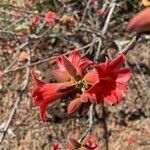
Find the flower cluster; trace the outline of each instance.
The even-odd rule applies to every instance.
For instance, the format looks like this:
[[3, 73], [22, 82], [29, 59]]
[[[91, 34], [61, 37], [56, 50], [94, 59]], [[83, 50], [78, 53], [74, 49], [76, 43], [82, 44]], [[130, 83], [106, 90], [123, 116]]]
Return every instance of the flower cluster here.
[[[57, 18], [57, 14], [55, 12], [49, 11], [44, 14], [45, 17], [44, 18], [45, 22], [49, 25], [54, 25]], [[41, 20], [40, 16], [38, 15], [34, 15], [29, 22], [29, 26], [34, 29], [34, 28], [38, 26]]]
[[53, 72], [59, 83], [46, 83], [40, 80], [36, 77], [34, 68], [32, 71], [32, 76], [37, 86], [33, 90], [32, 96], [35, 105], [40, 107], [40, 113], [43, 121], [47, 121], [46, 112], [47, 107], [57, 100], [68, 96], [73, 98], [72, 99], [68, 106], [68, 113], [72, 113], [83, 108], [88, 106], [92, 103], [99, 104], [105, 101], [113, 105], [117, 104], [122, 100], [123, 96], [123, 91], [127, 91], [127, 87], [125, 83], [129, 80], [131, 76], [131, 72], [129, 68], [124, 67], [125, 56], [122, 54], [120, 54], [112, 61], [107, 58], [106, 59], [105, 63], [95, 64], [91, 61], [85, 58], [82, 58], [79, 52], [76, 50], [71, 52], [69, 56], [62, 55], [57, 57], [57, 62], [58, 68], [55, 70]]

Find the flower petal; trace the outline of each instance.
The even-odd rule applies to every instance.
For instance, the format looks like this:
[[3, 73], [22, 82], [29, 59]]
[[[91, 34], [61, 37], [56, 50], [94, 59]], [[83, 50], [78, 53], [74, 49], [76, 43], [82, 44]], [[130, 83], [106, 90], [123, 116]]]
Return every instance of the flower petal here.
[[120, 70], [123, 66], [125, 61], [125, 59], [124, 55], [120, 53], [115, 59], [111, 61], [109, 66], [109, 70], [114, 71]]
[[74, 77], [74, 75], [75, 77], [77, 73], [76, 69], [73, 64], [69, 61], [67, 57], [62, 55], [63, 56], [59, 56], [59, 60], [60, 58], [61, 60], [62, 61], [65, 68], [65, 69], [69, 75]]
[[116, 84], [117, 88], [123, 91], [126, 91], [128, 89], [126, 85], [124, 83], [120, 83], [118, 81]]
[[85, 58], [82, 58], [80, 53], [78, 52], [80, 51], [75, 50], [73, 52], [72, 50], [72, 54], [71, 52], [68, 58], [72, 64], [73, 64], [76, 69], [78, 73], [78, 75], [83, 76], [85, 75], [87, 71], [86, 72], [86, 68], [92, 64], [93, 64], [93, 62]]
[[59, 69], [57, 69], [53, 71], [53, 73], [57, 80], [61, 82], [66, 82], [70, 81], [71, 78], [70, 77], [66, 71], [62, 71]]
[[69, 103], [68, 108], [68, 114], [72, 113], [78, 110], [82, 103], [80, 98], [77, 98], [73, 100]]
[[94, 65], [94, 67], [96, 70], [98, 74], [99, 78], [104, 77], [102, 76], [106, 74], [106, 71], [108, 71], [108, 69], [110, 61], [107, 57], [105, 63], [97, 64], [99, 65]]
[[59, 70], [64, 71], [66, 71], [65, 68], [63, 61], [60, 56], [58, 57], [57, 57], [56, 61], [59, 68]]
[[90, 101], [97, 104], [98, 103], [99, 103], [103, 102], [104, 92], [103, 94], [103, 89], [99, 83], [97, 83], [95, 84], [86, 91], [89, 95], [91, 95]]
[[88, 72], [84, 77], [84, 79], [88, 85], [89, 83], [90, 85], [95, 83], [99, 81], [98, 73], [95, 71], [90, 71], [92, 72]]
[[70, 63], [71, 61], [74, 66], [78, 66], [79, 63], [81, 59], [81, 55], [80, 55], [79, 51], [75, 50], [73, 51], [72, 51], [68, 57], [68, 58], [70, 61]]
[[111, 95], [106, 97], [105, 100], [107, 102], [112, 105], [118, 104], [118, 102], [120, 102], [123, 97], [123, 95], [121, 91], [119, 90], [113, 90], [112, 92], [111, 90]]
[[50, 104], [54, 101], [58, 99], [62, 98], [68, 95], [69, 93], [70, 95], [75, 88], [74, 84], [71, 82], [67, 82], [63, 83], [46, 83], [42, 85], [38, 86], [35, 89], [34, 88], [32, 93], [33, 101], [35, 105], [40, 107], [41, 115], [44, 122], [46, 120], [45, 113], [48, 106]]
[[38, 79], [35, 75], [35, 69], [32, 69], [31, 74], [32, 72], [32, 78], [37, 85], [37, 86], [41, 86], [46, 83], [44, 83], [44, 82]]
[[118, 82], [125, 83], [126, 82], [131, 78], [132, 74], [130, 69], [128, 68], [122, 68], [124, 69], [120, 69], [117, 73], [117, 77], [116, 81]]
[[45, 122], [47, 121], [46, 111], [49, 104], [49, 102], [47, 102], [43, 103], [40, 107], [40, 115], [44, 123]]

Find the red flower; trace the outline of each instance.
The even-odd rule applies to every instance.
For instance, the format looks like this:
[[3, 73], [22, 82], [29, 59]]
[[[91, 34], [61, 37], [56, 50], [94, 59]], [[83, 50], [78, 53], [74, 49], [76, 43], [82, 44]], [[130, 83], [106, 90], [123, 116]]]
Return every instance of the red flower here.
[[123, 97], [123, 91], [127, 90], [126, 82], [130, 79], [131, 75], [130, 69], [123, 67], [125, 59], [123, 54], [121, 54], [115, 59], [111, 61], [108, 59], [106, 59], [106, 62], [101, 64], [95, 65], [93, 70], [89, 72], [87, 71], [87, 67], [94, 63], [87, 59], [83, 59], [78, 51], [72, 51], [68, 57], [62, 55], [57, 58], [58, 69], [54, 70], [54, 74], [61, 83], [45, 83], [41, 80], [37, 79], [34, 73], [34, 69], [32, 72], [33, 80], [35, 81], [36, 85], [33, 91], [32, 95], [35, 105], [40, 107], [40, 111], [43, 121], [47, 120], [46, 119], [46, 110], [49, 105], [56, 100], [63, 98], [67, 96], [72, 96], [74, 100], [71, 101], [68, 106], [68, 113], [72, 113], [78, 110], [82, 110], [82, 108], [88, 108], [91, 102], [98, 103], [102, 102], [104, 100], [112, 104], [116, 104], [116, 103], [120, 102]]
[[146, 32], [150, 32], [150, 7], [149, 7], [147, 8], [146, 8], [142, 11], [135, 15], [129, 22], [126, 29], [128, 30], [126, 31], [135, 31], [139, 33]]
[[45, 14], [45, 21], [50, 25], [56, 24], [55, 23], [55, 21], [57, 17], [57, 14], [55, 12], [49, 11], [46, 13]]
[[[90, 60], [86, 59], [82, 59], [78, 51], [74, 51], [67, 57], [63, 55], [58, 57], [57, 59], [57, 63], [59, 67], [59, 68], [54, 71], [54, 75], [55, 75], [57, 79], [58, 79], [63, 82], [61, 83], [45, 83], [35, 77], [34, 70], [32, 72], [33, 79], [37, 85], [34, 89], [32, 95], [34, 102], [35, 105], [40, 107], [40, 110], [41, 116], [44, 122], [46, 119], [46, 110], [49, 104], [58, 99], [60, 99], [66, 96], [72, 96], [81, 95], [83, 90], [87, 87], [87, 83], [84, 80], [84, 76], [87, 72], [85, 68], [93, 63]], [[79, 109], [83, 102], [87, 102], [84, 97], [83, 100], [79, 96], [79, 100], [78, 98], [75, 100], [71, 101], [68, 107], [68, 113], [72, 113], [77, 110]]]
[[51, 149], [52, 150], [60, 150], [59, 145], [59, 143], [54, 143]]
[[92, 95], [93, 97], [94, 98], [90, 101], [97, 103], [103, 102], [103, 100], [107, 101], [107, 102], [112, 104], [116, 104], [122, 100], [123, 96], [123, 91], [127, 90], [127, 86], [125, 84], [131, 77], [131, 72], [129, 68], [123, 67], [124, 65], [125, 58], [123, 54], [120, 54], [118, 57], [111, 61], [107, 58], [105, 62], [105, 63], [94, 65], [95, 71], [96, 72], [91, 72], [91, 74], [87, 74], [85, 77], [86, 80], [89, 81], [89, 79], [93, 79], [93, 84], [95, 81], [95, 84], [85, 92]]
[[61, 98], [66, 96], [71, 93], [74, 89], [74, 83], [70, 82], [58, 83], [45, 83], [42, 81], [36, 78], [34, 71], [33, 69], [32, 71], [32, 77], [36, 84], [36, 88], [33, 90], [32, 95], [34, 102], [35, 105], [40, 107], [40, 112], [42, 120], [45, 121], [47, 120], [46, 114], [46, 110], [49, 104], [50, 104], [54, 101]]
[[29, 24], [31, 27], [35, 27], [39, 24], [40, 20], [40, 16], [36, 15], [34, 16], [33, 16]]
[[72, 135], [69, 139], [69, 140], [65, 146], [65, 149], [68, 150], [81, 149], [85, 150], [83, 149], [88, 150], [99, 150], [99, 149], [97, 142], [97, 138], [96, 140], [95, 136], [91, 135], [87, 135], [82, 142], [79, 142], [80, 140], [79, 141], [80, 137], [80, 131], [78, 128], [75, 133], [75, 134]]
[[3, 80], [3, 73], [4, 72], [0, 71], [0, 80]]
[[98, 15], [101, 16], [104, 14], [104, 9], [102, 8], [98, 8], [97, 11]]
[[88, 135], [83, 141], [83, 143], [84, 147], [88, 150], [99, 150], [96, 137], [92, 135]]

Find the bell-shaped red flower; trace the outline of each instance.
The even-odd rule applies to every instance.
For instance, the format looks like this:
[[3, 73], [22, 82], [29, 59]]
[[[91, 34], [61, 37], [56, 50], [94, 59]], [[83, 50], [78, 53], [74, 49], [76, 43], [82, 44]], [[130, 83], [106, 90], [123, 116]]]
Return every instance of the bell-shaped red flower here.
[[137, 14], [132, 18], [131, 19], [128, 24], [126, 29], [128, 30], [126, 31], [135, 31], [139, 33], [146, 32], [150, 32], [150, 7], [149, 7], [147, 8], [146, 8], [142, 11]]
[[131, 78], [131, 72], [129, 68], [124, 67], [125, 58], [123, 54], [120, 54], [118, 57], [111, 61], [107, 58], [105, 62], [105, 63], [94, 65], [95, 71], [94, 71], [89, 74], [88, 74], [85, 76], [86, 80], [91, 82], [91, 79], [93, 79], [93, 84], [95, 81], [95, 84], [89, 88], [86, 92], [92, 96], [94, 98], [90, 101], [97, 103], [103, 102], [103, 100], [104, 100], [111, 104], [116, 104], [122, 100], [123, 96], [123, 91], [127, 90], [126, 82]]
[[43, 121], [46, 121], [47, 117], [46, 116], [46, 110], [49, 105], [54, 101], [58, 99], [62, 98], [66, 96], [72, 92], [74, 90], [75, 86], [73, 82], [56, 83], [44, 83], [44, 82], [40, 80], [35, 76], [34, 69], [32, 71], [32, 77], [36, 84], [36, 86], [33, 91], [32, 94], [33, 100], [35, 105], [40, 107], [40, 111], [41, 117]]

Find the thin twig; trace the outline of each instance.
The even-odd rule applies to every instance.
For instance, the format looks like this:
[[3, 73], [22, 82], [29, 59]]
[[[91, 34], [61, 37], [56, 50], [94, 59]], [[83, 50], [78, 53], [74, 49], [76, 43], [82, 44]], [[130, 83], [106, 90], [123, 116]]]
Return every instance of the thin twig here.
[[137, 35], [132, 38], [132, 39], [127, 45], [121, 52], [124, 54], [126, 54], [129, 50], [133, 49], [133, 48], [138, 40], [141, 36], [141, 34], [137, 34]]
[[108, 137], [108, 132], [106, 118], [106, 112], [104, 104], [102, 104], [102, 118], [104, 133], [103, 138], [104, 136], [105, 142], [106, 150], [109, 150], [109, 146], [108, 142], [109, 144]]
[[100, 38], [102, 37], [98, 38], [98, 46], [94, 60], [96, 61], [94, 62], [98, 62], [101, 49], [102, 43], [102, 38]]
[[82, 142], [87, 135], [91, 132], [93, 125], [93, 118], [94, 120], [93, 116], [93, 112], [94, 104], [93, 102], [90, 106], [89, 113], [89, 126], [87, 130], [83, 133], [80, 139], [80, 142]]
[[88, 1], [84, 10], [83, 16], [81, 20], [81, 22], [79, 26], [79, 29], [81, 27], [85, 19], [87, 12], [88, 9], [91, 2], [91, 0], [88, 0]]
[[0, 136], [0, 142], [1, 144], [7, 132], [7, 130], [8, 130], [12, 120], [14, 116], [19, 104], [23, 94], [24, 94], [25, 91], [27, 87], [29, 79], [30, 69], [30, 68], [25, 69], [27, 70], [26, 77], [26, 81], [25, 79], [24, 84], [22, 88], [16, 101], [10, 114], [9, 118], [3, 131]]
[[[12, 69], [6, 70], [3, 71], [3, 76], [11, 72], [15, 72], [21, 70], [31, 67], [38, 65], [39, 65], [48, 61], [50, 61], [56, 59], [56, 58], [54, 55], [53, 57], [49, 57], [45, 59], [38, 61], [34, 63], [31, 63], [27, 65], [21, 67], [17, 67]], [[87, 48], [91, 46], [93, 43], [89, 43], [91, 44], [88, 44], [84, 46], [77, 49], [78, 51], [79, 49], [79, 51]], [[72, 52], [70, 51], [66, 53], [63, 55], [67, 55]]]
[[[29, 81], [30, 72], [30, 68], [26, 68], [26, 80], [25, 80], [20, 92], [16, 101], [11, 112], [8, 120], [5, 126], [3, 131], [0, 136], [0, 142], [1, 144], [8, 130], [13, 118], [15, 114], [19, 104], [26, 89]], [[29, 45], [27, 46], [29, 46], [28, 51], [29, 56], [28, 61], [28, 65], [30, 65], [31, 59], [31, 40], [29, 36], [28, 41]]]
[[108, 28], [111, 17], [115, 8], [116, 4], [115, 0], [110, 4], [111, 6], [111, 7], [109, 11], [108, 15], [106, 19], [105, 24], [102, 30], [102, 34], [103, 36], [106, 32]]
[[[115, 8], [116, 4], [115, 0], [113, 0], [111, 4], [110, 5], [111, 8], [110, 9], [108, 14], [104, 25], [102, 31], [102, 35], [103, 37], [106, 33], [107, 32], [111, 17]], [[96, 63], [97, 61], [98, 63], [99, 58], [102, 45], [102, 39], [100, 36], [99, 41], [98, 50], [97, 51], [94, 59]]]

